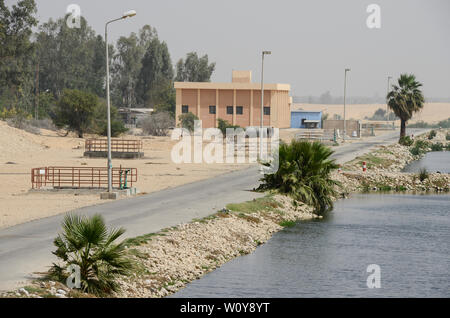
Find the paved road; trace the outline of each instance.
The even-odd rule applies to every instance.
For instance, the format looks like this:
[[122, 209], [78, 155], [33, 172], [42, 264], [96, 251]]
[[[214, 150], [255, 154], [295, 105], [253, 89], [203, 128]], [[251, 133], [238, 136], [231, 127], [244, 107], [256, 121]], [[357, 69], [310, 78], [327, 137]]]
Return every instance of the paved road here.
[[[129, 199], [115, 201], [95, 206], [87, 207], [77, 210], [77, 213], [88, 215], [99, 213], [103, 215], [109, 226], [122, 226], [127, 229], [126, 236], [130, 237], [155, 232], [168, 227], [210, 215], [230, 202], [241, 202], [261, 196], [261, 194], [250, 191], [257, 186], [260, 176], [256, 167], [247, 169], [157, 192]], [[38, 271], [45, 271], [54, 259], [51, 253], [53, 249], [52, 241], [59, 230], [63, 215], [59, 215], [37, 220], [0, 230], [0, 290], [9, 290], [28, 279], [32, 278], [31, 273]], [[378, 145], [395, 142], [398, 138], [398, 131], [360, 141], [349, 143], [336, 149], [334, 157], [340, 163], [350, 160]], [[412, 130], [408, 133], [418, 134], [421, 130]]]

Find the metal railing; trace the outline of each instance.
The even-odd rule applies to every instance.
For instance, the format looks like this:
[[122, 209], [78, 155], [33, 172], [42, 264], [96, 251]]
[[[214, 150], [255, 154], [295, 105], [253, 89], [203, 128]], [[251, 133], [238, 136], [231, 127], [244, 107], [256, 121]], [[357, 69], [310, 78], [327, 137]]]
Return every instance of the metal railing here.
[[[43, 187], [64, 188], [106, 188], [108, 185], [108, 171], [107, 167], [70, 167], [50, 166], [50, 167], [31, 168], [31, 180], [33, 189], [39, 189]], [[112, 181], [113, 187], [122, 188], [125, 186], [133, 186], [133, 183], [137, 182], [137, 168], [129, 168], [117, 167], [112, 169]]]
[[[134, 139], [111, 139], [111, 152], [118, 152], [137, 153], [142, 152], [143, 144], [142, 140]], [[107, 152], [108, 148], [107, 139], [87, 139], [85, 142], [85, 152]]]

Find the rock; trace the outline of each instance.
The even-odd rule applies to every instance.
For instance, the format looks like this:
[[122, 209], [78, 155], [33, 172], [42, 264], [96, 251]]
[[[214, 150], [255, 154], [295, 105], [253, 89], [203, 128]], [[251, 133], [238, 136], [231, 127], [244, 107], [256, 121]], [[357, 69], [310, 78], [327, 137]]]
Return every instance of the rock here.
[[59, 294], [65, 295], [68, 293], [66, 291], [62, 289], [60, 289], [56, 290], [56, 293]]
[[29, 296], [29, 292], [25, 289], [24, 288], [20, 288], [19, 291], [20, 293], [25, 295], [28, 296]]

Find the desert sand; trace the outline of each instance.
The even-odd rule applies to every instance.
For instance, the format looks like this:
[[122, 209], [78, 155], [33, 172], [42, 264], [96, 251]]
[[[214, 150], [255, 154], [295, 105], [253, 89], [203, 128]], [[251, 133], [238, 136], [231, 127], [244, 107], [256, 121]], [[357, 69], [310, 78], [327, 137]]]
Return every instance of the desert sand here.
[[[414, 123], [420, 121], [424, 121], [428, 123], [436, 123], [442, 120], [444, 120], [450, 117], [450, 103], [426, 103], [421, 112], [415, 114], [409, 123]], [[372, 117], [376, 110], [380, 108], [386, 110], [386, 104], [354, 104], [350, 105], [346, 105], [346, 115], [347, 119], [351, 119], [362, 120], [366, 117]], [[296, 103], [292, 105], [292, 110], [299, 110], [322, 111], [325, 113], [329, 114], [329, 119], [332, 119], [334, 114], [337, 114], [343, 117], [343, 105], [332, 105], [310, 104]]]
[[[9, 126], [4, 122], [0, 120], [0, 228], [6, 227], [29, 221], [62, 213], [85, 206], [104, 203], [104, 200], [100, 200], [98, 192], [89, 194], [62, 193], [48, 192], [28, 192], [31, 188], [31, 179], [30, 172], [32, 168], [50, 166], [69, 166], [98, 167], [106, 166], [106, 158], [83, 158], [84, 140], [74, 136], [62, 137], [55, 132], [41, 129], [41, 135], [32, 134]], [[238, 169], [246, 168], [249, 164], [176, 164], [172, 162], [170, 153], [173, 145], [178, 141], [173, 141], [168, 137], [142, 137], [144, 146], [145, 157], [141, 159], [125, 160], [113, 159], [113, 166], [134, 167], [138, 169], [138, 181], [135, 185], [141, 193], [148, 193], [212, 177]], [[139, 138], [135, 136], [125, 136], [122, 138]]]

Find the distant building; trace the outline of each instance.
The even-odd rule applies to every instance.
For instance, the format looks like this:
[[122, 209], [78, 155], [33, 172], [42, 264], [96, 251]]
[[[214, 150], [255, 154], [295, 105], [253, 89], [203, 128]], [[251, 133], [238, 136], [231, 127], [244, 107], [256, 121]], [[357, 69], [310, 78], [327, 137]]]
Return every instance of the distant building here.
[[309, 129], [322, 128], [321, 125], [322, 115], [322, 111], [312, 111], [294, 110], [296, 111], [291, 111], [291, 123], [290, 127], [293, 128], [304, 128]]
[[123, 121], [126, 125], [135, 126], [138, 121], [143, 118], [147, 116], [153, 112], [153, 108], [130, 108], [124, 107], [118, 109], [118, 113], [121, 117]]
[[[261, 120], [261, 87], [260, 83], [251, 83], [251, 71], [232, 71], [232, 83], [190, 82], [175, 82], [174, 86], [176, 90], [176, 123], [178, 126], [180, 114], [191, 112], [196, 115], [202, 122], [203, 128], [217, 127], [217, 120], [220, 118], [228, 121], [229, 123], [243, 127], [256, 126], [260, 126]], [[286, 128], [290, 127], [290, 105], [293, 99], [289, 96], [290, 88], [290, 84], [264, 84], [264, 94], [263, 125], [267, 127]]]

